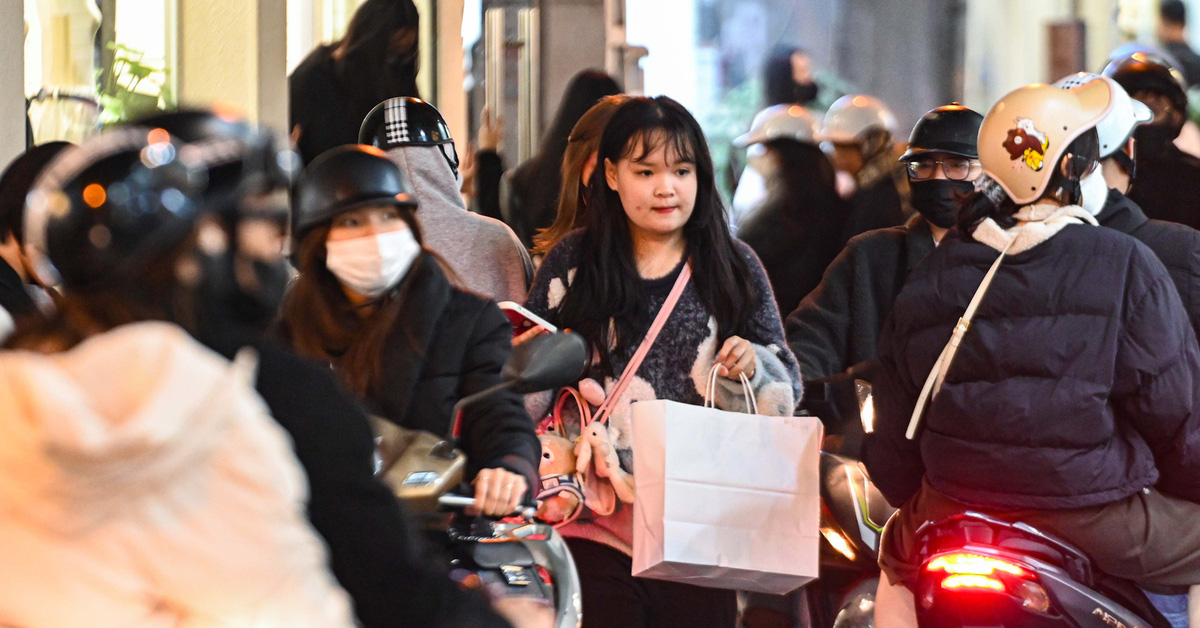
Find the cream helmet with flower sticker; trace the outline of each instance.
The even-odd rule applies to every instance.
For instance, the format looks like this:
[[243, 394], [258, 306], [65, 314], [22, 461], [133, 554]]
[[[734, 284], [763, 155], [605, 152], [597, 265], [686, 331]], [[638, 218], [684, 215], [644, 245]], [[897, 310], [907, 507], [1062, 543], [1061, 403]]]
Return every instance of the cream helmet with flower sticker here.
[[985, 117], [979, 132], [978, 148], [980, 161], [986, 174], [999, 185], [1018, 206], [1031, 204], [1042, 197], [1058, 163], [1068, 146], [1083, 133], [1091, 129], [1108, 114], [1113, 105], [1112, 90], [1107, 81], [1093, 81], [1067, 91], [1044, 83], [1028, 85], [1008, 93], [994, 105]]

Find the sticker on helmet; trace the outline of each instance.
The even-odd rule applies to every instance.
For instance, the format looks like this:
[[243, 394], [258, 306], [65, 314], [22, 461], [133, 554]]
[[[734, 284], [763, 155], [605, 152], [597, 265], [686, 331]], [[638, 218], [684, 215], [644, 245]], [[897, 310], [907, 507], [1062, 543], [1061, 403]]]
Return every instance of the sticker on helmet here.
[[1035, 171], [1041, 171], [1049, 141], [1044, 132], [1035, 128], [1033, 121], [1027, 118], [1015, 118], [1016, 128], [1008, 130], [1006, 139], [1003, 145], [1012, 160], [1022, 159], [1025, 165]]
[[390, 99], [386, 104], [384, 113], [386, 138], [390, 144], [402, 144], [410, 141], [409, 128], [407, 116], [406, 100], [402, 98]]

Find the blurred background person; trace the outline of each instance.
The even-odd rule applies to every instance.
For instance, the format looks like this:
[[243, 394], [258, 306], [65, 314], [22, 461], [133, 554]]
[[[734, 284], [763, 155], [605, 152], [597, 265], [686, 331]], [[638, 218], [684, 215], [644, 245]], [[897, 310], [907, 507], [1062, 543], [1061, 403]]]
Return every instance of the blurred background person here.
[[896, 118], [883, 102], [871, 96], [860, 94], [843, 96], [830, 107], [823, 120], [822, 139], [832, 145], [832, 158], [835, 168], [853, 182], [848, 189], [849, 211], [841, 243], [861, 233], [875, 229], [896, 226], [904, 222], [900, 192], [894, 179], [896, 167], [893, 136], [898, 128]]
[[805, 295], [818, 285], [826, 267], [838, 253], [845, 221], [844, 202], [837, 193], [834, 168], [819, 146], [817, 119], [800, 105], [775, 105], [758, 114], [750, 132], [734, 140], [735, 147], [749, 147], [755, 170], [765, 175], [768, 195], [763, 204], [741, 219], [737, 236], [755, 251], [768, 275], [780, 313], [791, 312]]
[[1200, 84], [1200, 57], [1186, 41], [1187, 11], [1185, 4], [1180, 0], [1164, 0], [1160, 5], [1159, 19], [1156, 30], [1156, 35], [1164, 51], [1178, 63], [1186, 81], [1189, 86]]
[[764, 62], [763, 71], [763, 81], [765, 104], [769, 106], [780, 104], [797, 104], [807, 106], [817, 100], [820, 90], [814, 75], [811, 58], [807, 52], [801, 48], [786, 46], [776, 46]]
[[[814, 77], [811, 57], [802, 49], [790, 46], [776, 46], [764, 61], [762, 73], [764, 108], [756, 117], [774, 105], [795, 104], [807, 107], [817, 99], [820, 89]], [[765, 176], [755, 168], [749, 154], [745, 162], [740, 161], [738, 152], [730, 151], [729, 174], [736, 183], [730, 205], [730, 224], [736, 234], [741, 217], [760, 207], [768, 197]], [[746, 148], [735, 142], [734, 148]], [[736, 171], [741, 167], [740, 176]]]
[[604, 97], [582, 116], [571, 131], [562, 164], [558, 211], [553, 223], [534, 237], [533, 255], [539, 260], [571, 231], [585, 226], [588, 221], [587, 210], [588, 186], [597, 165], [599, 142], [605, 126], [616, 110], [629, 96], [617, 94]]
[[1100, 225], [1126, 233], [1146, 244], [1163, 263], [1175, 284], [1194, 329], [1200, 333], [1200, 295], [1192, 286], [1200, 285], [1200, 231], [1177, 223], [1149, 219], [1138, 205], [1124, 194], [1130, 189], [1138, 165], [1136, 143], [1133, 137], [1136, 128], [1151, 121], [1154, 115], [1145, 104], [1129, 97], [1123, 88], [1110, 78], [1082, 72], [1064, 78], [1053, 85], [1067, 90], [1097, 80], [1109, 81], [1112, 94], [1113, 107], [1096, 125], [1099, 141], [1099, 167], [1081, 180], [1082, 206], [1095, 216]]
[[307, 164], [320, 154], [337, 146], [356, 143], [361, 123], [371, 109], [388, 98], [403, 96], [420, 97], [416, 82], [419, 57], [419, 14], [412, 0], [365, 0], [351, 19], [342, 38], [334, 43], [317, 47], [298, 65], [289, 77], [289, 126], [303, 163]]
[[480, 132], [476, 185], [479, 202], [478, 211], [484, 215], [501, 219], [511, 227], [527, 248], [533, 248], [535, 235], [552, 224], [558, 212], [562, 165], [571, 131], [583, 115], [603, 97], [620, 93], [621, 89], [614, 79], [602, 71], [589, 69], [577, 73], [568, 85], [554, 118], [543, 135], [538, 153], [503, 177], [504, 167], [498, 151], [500, 134], [491, 127], [502, 122], [492, 118], [490, 111], [485, 112]]
[[16, 321], [27, 316], [37, 316], [43, 309], [51, 309], [50, 293], [43, 289], [29, 259], [24, 252], [23, 222], [26, 198], [38, 175], [60, 152], [73, 145], [67, 142], [51, 142], [30, 148], [11, 162], [0, 177], [0, 342], [14, 329]]
[[1103, 74], [1113, 79], [1131, 96], [1147, 105], [1154, 114], [1152, 122], [1140, 126], [1134, 131], [1139, 167], [1128, 195], [1151, 218], [1176, 222], [1196, 228], [1200, 226], [1200, 159], [1182, 151], [1174, 143], [1187, 119], [1187, 98], [1181, 73], [1163, 58], [1143, 52], [1136, 52], [1121, 58], [1115, 59], [1105, 68]]

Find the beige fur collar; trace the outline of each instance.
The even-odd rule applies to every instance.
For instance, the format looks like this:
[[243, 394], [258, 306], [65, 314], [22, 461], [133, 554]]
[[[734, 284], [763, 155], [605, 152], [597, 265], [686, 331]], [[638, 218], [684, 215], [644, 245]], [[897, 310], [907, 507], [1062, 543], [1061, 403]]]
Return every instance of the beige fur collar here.
[[1031, 249], [1044, 242], [1068, 225], [1085, 223], [1098, 226], [1096, 219], [1086, 210], [1079, 206], [1059, 206], [1047, 204], [1024, 206], [1013, 215], [1019, 221], [1017, 225], [1007, 230], [1003, 229], [992, 219], [988, 218], [979, 223], [971, 235], [975, 240], [999, 251], [1007, 250], [1008, 255], [1018, 254]]

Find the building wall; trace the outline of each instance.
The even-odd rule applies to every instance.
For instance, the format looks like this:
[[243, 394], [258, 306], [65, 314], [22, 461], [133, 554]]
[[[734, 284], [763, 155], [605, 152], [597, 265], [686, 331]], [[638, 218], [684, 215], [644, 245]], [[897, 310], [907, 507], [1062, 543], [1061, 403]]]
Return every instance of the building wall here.
[[24, 85], [24, 8], [22, 2], [0, 2], [0, 84], [7, 85], [7, 89], [0, 90], [0, 167], [5, 166], [25, 149], [25, 104], [23, 90], [18, 87]]

